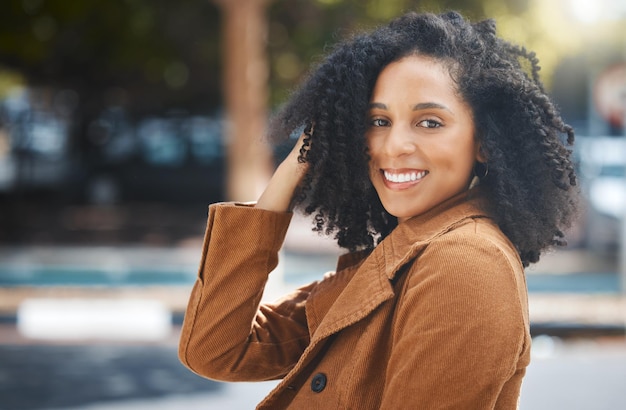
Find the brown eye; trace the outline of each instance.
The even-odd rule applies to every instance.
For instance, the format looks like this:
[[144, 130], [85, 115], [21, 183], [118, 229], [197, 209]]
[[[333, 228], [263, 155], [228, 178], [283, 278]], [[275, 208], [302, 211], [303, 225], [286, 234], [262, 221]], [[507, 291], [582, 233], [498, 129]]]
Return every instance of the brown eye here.
[[370, 124], [374, 127], [384, 127], [389, 125], [389, 122], [386, 120], [379, 118], [375, 118], [377, 119], [373, 119]]
[[424, 120], [418, 123], [418, 126], [426, 128], [438, 128], [442, 126], [443, 125], [439, 122], [435, 120], [427, 119], [429, 120]]

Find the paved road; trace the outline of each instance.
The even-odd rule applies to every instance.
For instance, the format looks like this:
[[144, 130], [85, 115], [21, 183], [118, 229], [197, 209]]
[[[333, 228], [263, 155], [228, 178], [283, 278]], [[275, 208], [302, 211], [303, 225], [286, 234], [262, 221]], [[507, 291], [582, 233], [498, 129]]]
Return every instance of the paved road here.
[[[0, 346], [0, 410], [195, 410], [218, 409], [241, 410], [253, 409], [276, 382], [226, 384], [209, 381], [193, 375], [178, 363], [175, 346], [171, 344], [165, 346], [91, 345], [62, 346], [40, 345]], [[589, 340], [564, 342], [551, 337], [540, 337], [534, 343], [533, 360], [524, 383], [520, 409], [525, 410], [610, 410], [626, 408], [626, 339]]]
[[223, 385], [203, 379], [184, 369], [178, 362], [174, 346], [77, 345], [71, 346], [39, 345], [0, 345], [0, 409], [11, 410], [64, 409], [83, 406], [98, 402], [113, 403], [122, 401], [164, 397], [170, 395], [185, 395], [203, 393], [219, 393]]
[[541, 337], [534, 340], [533, 358], [523, 385], [520, 410], [609, 410], [626, 409], [626, 340], [622, 338], [616, 341], [596, 340], [585, 340], [572, 343], [562, 343], [557, 338]]

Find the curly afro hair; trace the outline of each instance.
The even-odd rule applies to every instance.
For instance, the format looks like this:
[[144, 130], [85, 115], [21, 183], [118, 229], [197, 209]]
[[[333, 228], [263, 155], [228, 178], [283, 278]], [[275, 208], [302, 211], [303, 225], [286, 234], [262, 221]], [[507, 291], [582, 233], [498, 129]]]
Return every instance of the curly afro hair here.
[[439, 15], [408, 13], [369, 33], [357, 35], [337, 45], [312, 72], [271, 122], [270, 133], [273, 137], [284, 138], [303, 129], [306, 136], [299, 160], [309, 162], [308, 172], [293, 203], [307, 214], [314, 214], [314, 229], [325, 234], [334, 234], [339, 246], [352, 250], [371, 249], [394, 229], [398, 220], [385, 211], [369, 178], [366, 139], [368, 105], [377, 77], [387, 64], [413, 54], [428, 56], [442, 62], [449, 70], [460, 96], [473, 108], [476, 137], [487, 160], [488, 173], [480, 182], [489, 199], [491, 213], [501, 229], [516, 247], [524, 266], [538, 261], [542, 250], [552, 246], [565, 246], [563, 231], [569, 227], [576, 214], [578, 191], [569, 145], [574, 143], [573, 129], [564, 123], [540, 82], [538, 61], [535, 54], [498, 37], [494, 20], [471, 23], [454, 11]]

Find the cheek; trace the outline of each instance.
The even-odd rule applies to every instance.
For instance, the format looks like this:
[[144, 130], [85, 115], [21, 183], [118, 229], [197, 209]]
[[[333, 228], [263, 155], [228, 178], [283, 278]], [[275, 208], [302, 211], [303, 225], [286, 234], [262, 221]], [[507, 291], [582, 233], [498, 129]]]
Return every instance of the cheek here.
[[439, 149], [437, 152], [436, 158], [431, 156], [432, 163], [436, 163], [439, 170], [445, 172], [441, 175], [446, 175], [446, 178], [457, 181], [464, 181], [470, 177], [472, 173], [475, 160], [475, 156], [473, 153], [472, 148], [469, 146], [462, 150], [457, 149], [444, 151]]

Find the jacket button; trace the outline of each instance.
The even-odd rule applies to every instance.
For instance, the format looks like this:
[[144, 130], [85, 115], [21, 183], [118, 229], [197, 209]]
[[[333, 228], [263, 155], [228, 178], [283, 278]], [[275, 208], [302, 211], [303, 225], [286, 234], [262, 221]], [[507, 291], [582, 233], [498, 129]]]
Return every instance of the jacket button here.
[[325, 374], [323, 373], [318, 373], [313, 376], [311, 383], [311, 388], [313, 392], [318, 393], [322, 391], [323, 391], [326, 386], [327, 382], [327, 378]]

